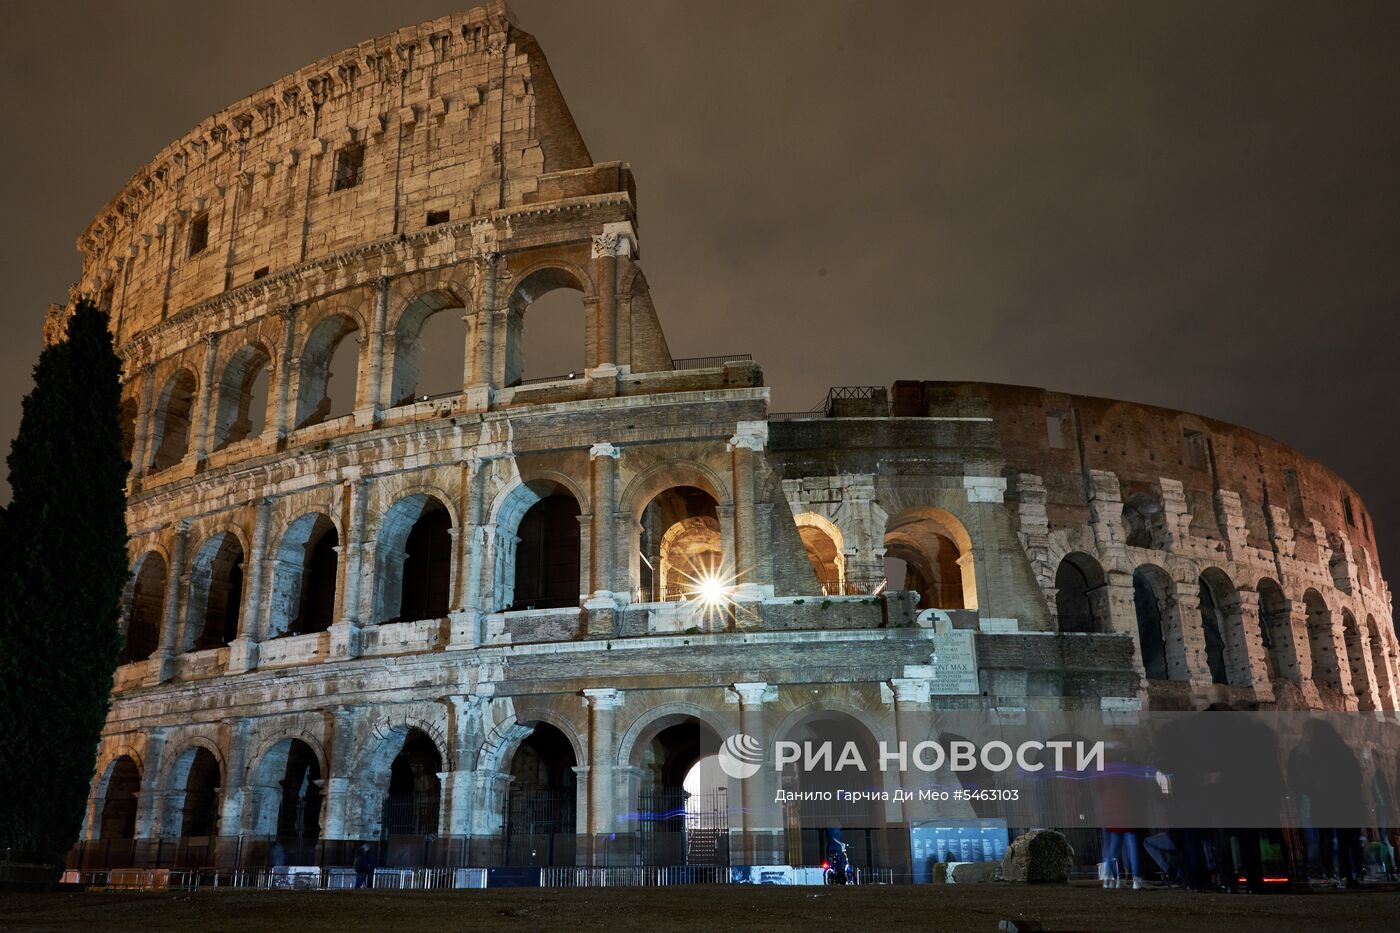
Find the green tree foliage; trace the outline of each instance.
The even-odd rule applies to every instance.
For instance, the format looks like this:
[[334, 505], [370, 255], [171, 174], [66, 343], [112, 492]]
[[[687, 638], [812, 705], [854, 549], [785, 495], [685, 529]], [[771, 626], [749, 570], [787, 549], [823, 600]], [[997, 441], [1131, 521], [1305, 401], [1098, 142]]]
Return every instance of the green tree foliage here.
[[123, 452], [120, 421], [121, 363], [115, 354], [106, 314], [83, 302], [69, 319], [66, 341], [45, 348], [34, 370], [34, 387], [23, 403], [22, 420], [8, 459], [13, 500], [0, 517], [0, 729], [0, 845], [54, 859], [73, 845], [80, 831], [120, 647], [120, 598], [127, 579], [124, 480], [129, 467]]

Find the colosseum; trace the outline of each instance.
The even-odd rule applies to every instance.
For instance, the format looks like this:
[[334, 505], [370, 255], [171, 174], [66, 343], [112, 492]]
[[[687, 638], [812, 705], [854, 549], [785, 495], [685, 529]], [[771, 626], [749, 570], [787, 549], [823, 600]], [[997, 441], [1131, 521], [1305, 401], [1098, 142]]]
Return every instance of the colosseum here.
[[[125, 367], [131, 579], [124, 618], [126, 638], [77, 858], [85, 865], [346, 865], [360, 841], [375, 843], [381, 866], [812, 865], [821, 860], [818, 831], [749, 793], [738, 807], [686, 785], [726, 714], [766, 741], [807, 714], [1057, 710], [1094, 713], [1208, 708], [1396, 711], [1397, 639], [1366, 505], [1343, 479], [1271, 438], [1203, 416], [1031, 387], [910, 380], [877, 387], [835, 387], [816, 411], [772, 413], [761, 367], [748, 355], [674, 358], [642, 270], [636, 187], [627, 162], [594, 163], [536, 41], [496, 2], [365, 42], [292, 73], [204, 121], [144, 165], [80, 235], [83, 273], [75, 292], [106, 308]], [[559, 289], [579, 299], [583, 353], [574, 372], [555, 376], [530, 365], [531, 304]], [[893, 804], [848, 831], [857, 863], [910, 875], [909, 816]], [[444, 394], [422, 391], [419, 368], [429, 327], [460, 350], [460, 383]], [[45, 330], [57, 340], [67, 309], [53, 306]]]

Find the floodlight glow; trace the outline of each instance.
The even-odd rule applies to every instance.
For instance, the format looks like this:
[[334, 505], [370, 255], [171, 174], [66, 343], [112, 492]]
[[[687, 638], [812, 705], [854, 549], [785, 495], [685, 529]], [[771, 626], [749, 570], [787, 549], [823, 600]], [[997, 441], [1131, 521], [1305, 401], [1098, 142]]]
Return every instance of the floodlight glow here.
[[728, 601], [730, 589], [718, 575], [708, 571], [697, 579], [693, 588], [693, 596], [708, 607], [717, 607]]

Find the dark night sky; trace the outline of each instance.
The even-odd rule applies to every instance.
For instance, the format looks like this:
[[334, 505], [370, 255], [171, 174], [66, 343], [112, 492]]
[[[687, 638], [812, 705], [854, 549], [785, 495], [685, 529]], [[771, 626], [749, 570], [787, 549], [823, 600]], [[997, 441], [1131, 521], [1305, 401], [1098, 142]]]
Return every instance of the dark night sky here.
[[[1400, 288], [1400, 3], [1095, 3], [573, 2], [517, 1], [519, 23], [540, 39], [595, 160], [628, 159], [638, 179], [644, 264], [675, 356], [750, 350], [764, 367], [777, 410], [810, 408], [831, 384], [887, 384], [895, 378], [985, 379], [1137, 400], [1200, 412], [1262, 430], [1325, 462], [1355, 484], [1372, 511], [1391, 580], [1400, 579], [1400, 496], [1395, 481]], [[40, 339], [43, 310], [79, 275], [75, 236], [141, 164], [204, 117], [309, 62], [373, 36], [467, 6], [426, 0], [306, 2], [7, 2], [0, 7], [1, 183], [8, 231], [0, 271], [8, 285], [0, 365], [0, 439], [12, 436]]]

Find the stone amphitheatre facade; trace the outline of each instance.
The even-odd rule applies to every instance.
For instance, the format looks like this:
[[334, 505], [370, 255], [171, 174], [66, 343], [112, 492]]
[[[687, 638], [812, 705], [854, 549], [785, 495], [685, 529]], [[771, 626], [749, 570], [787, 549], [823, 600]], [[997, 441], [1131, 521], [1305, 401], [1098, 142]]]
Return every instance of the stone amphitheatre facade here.
[[[537, 43], [495, 3], [363, 43], [283, 78], [203, 122], [142, 167], [81, 234], [82, 293], [107, 308], [126, 372], [131, 574], [123, 655], [84, 826], [88, 852], [181, 853], [195, 863], [248, 862], [275, 837], [323, 841], [315, 858], [334, 861], [336, 843], [389, 839], [405, 864], [696, 858], [694, 851], [646, 849], [649, 814], [681, 785], [712, 711], [1111, 710], [1272, 707], [1391, 711], [1397, 708], [1397, 641], [1366, 507], [1344, 480], [1279, 443], [1234, 425], [1160, 408], [997, 384], [925, 382], [833, 391], [821, 411], [773, 414], [760, 368], [746, 356], [674, 359], [641, 268], [634, 182], [626, 162], [593, 163]], [[556, 288], [581, 292], [586, 353], [575, 374], [540, 380], [525, 353], [531, 303]], [[437, 314], [460, 323], [461, 389], [429, 398], [418, 393], [420, 333]], [[927, 607], [975, 644], [976, 689], [948, 694], [932, 669]], [[812, 862], [813, 854], [756, 813], [740, 814], [724, 831], [769, 830], [778, 862]], [[718, 580], [728, 599], [718, 612], [696, 612], [695, 577]], [[548, 856], [511, 847], [521, 834], [574, 840]], [[251, 410], [258, 377], [268, 382], [266, 412]], [[53, 307], [46, 327], [53, 340], [66, 311]]]

